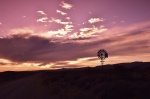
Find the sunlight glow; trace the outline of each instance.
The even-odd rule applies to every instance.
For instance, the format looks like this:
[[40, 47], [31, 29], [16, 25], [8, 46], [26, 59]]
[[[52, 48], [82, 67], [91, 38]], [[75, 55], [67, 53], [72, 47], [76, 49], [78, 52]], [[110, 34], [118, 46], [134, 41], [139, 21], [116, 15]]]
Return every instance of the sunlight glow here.
[[7, 63], [11, 63], [11, 61], [6, 59], [2, 59], [1, 57], [0, 62]]
[[18, 28], [10, 30], [9, 36], [10, 34], [10, 36], [13, 35], [18, 35], [18, 34], [26, 36], [29, 34], [32, 35], [30, 34], [34, 34], [34, 30], [29, 28], [24, 27], [26, 28]]

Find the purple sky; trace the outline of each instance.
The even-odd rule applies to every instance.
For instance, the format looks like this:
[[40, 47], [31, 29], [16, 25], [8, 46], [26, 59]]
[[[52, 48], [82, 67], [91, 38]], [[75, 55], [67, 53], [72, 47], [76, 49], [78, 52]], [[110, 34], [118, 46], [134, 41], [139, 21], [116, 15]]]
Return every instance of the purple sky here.
[[149, 42], [150, 34], [150, 15], [149, 11], [150, 7], [150, 0], [63, 0], [65, 1], [57, 0], [0, 0], [0, 65], [1, 71], [10, 70], [26, 70], [45, 69], [70, 68], [89, 66], [95, 66], [100, 64], [96, 54], [99, 49], [103, 49], [107, 50], [109, 54], [109, 58], [106, 60], [105, 64], [112, 64], [124, 62], [141, 61], [150, 61], [150, 40]]

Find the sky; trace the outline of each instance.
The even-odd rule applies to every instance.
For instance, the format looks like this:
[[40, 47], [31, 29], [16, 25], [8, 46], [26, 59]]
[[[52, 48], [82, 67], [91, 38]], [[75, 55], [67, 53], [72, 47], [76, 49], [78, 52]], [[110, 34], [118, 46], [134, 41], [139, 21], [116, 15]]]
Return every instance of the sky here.
[[105, 49], [109, 55], [104, 64], [114, 64], [126, 62], [132, 62], [136, 61], [149, 62], [150, 60], [150, 11], [149, 13], [150, 5], [150, 0], [63, 0], [65, 1], [59, 0], [0, 0], [0, 71], [19, 71], [34, 70], [49, 69], [72, 68], [77, 68], [90, 66], [92, 67], [100, 65], [100, 61], [97, 56], [97, 52], [101, 49]]

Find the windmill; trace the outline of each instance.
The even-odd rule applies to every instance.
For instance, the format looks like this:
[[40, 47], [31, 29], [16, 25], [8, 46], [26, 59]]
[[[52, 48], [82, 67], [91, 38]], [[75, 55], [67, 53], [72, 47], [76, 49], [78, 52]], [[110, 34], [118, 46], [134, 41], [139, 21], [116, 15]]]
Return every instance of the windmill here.
[[108, 54], [106, 50], [102, 49], [98, 51], [97, 54], [98, 58], [102, 61], [100, 61], [102, 66], [104, 63], [105, 58], [108, 58]]

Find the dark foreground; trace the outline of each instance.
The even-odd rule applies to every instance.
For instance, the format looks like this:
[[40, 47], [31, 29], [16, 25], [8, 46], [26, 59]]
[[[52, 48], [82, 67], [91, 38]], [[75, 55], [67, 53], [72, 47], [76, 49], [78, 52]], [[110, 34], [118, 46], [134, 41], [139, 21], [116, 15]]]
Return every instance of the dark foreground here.
[[128, 63], [124, 64], [112, 65], [102, 67], [98, 67], [90, 68], [90, 67], [79, 69], [65, 69], [53, 71], [43, 71], [21, 72], [8, 72], [0, 73], [0, 99], [150, 99], [150, 63], [146, 62], [145, 63], [139, 62], [135, 62], [137, 63]]

